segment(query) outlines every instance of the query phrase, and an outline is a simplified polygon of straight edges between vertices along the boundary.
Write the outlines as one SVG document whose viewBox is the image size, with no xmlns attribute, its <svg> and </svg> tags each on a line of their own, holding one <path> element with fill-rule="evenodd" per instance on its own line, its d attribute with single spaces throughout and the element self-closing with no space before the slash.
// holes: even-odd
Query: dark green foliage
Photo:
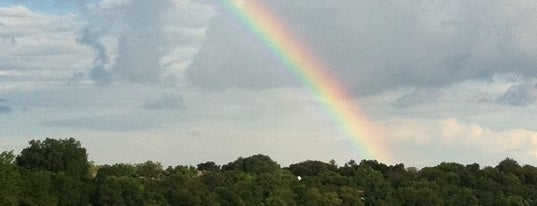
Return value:
<svg viewBox="0 0 537 206">
<path fill-rule="evenodd" d="M 108 177 L 112 176 L 121 177 L 129 177 L 133 178 L 138 177 L 137 171 L 137 167 L 127 164 L 116 164 L 114 165 L 104 165 L 98 168 L 98 171 L 94 179 L 95 180 L 97 181 L 104 180 Z"/>
<path fill-rule="evenodd" d="M 26 171 L 22 172 L 23 179 L 22 188 L 23 188 L 21 196 L 19 199 L 20 206 L 28 205 L 26 206 L 35 206 L 42 205 L 44 206 L 51 205 L 49 206 L 58 205 L 58 198 L 57 193 L 58 193 L 53 184 L 52 178 L 53 174 L 48 171 L 32 171 L 34 172 Z"/>
<path fill-rule="evenodd" d="M 43 141 L 37 140 L 33 140 L 29 142 L 30 146 L 22 150 L 20 155 L 16 157 L 16 163 L 23 173 L 29 175 L 28 179 L 24 174 L 25 186 L 26 190 L 21 199 L 21 205 L 84 205 L 89 202 L 90 184 L 90 164 L 87 159 L 86 149 L 82 148 L 80 142 L 73 138 L 65 139 L 53 139 L 47 138 Z"/>
<path fill-rule="evenodd" d="M 220 170 L 220 166 L 215 163 L 216 162 L 209 161 L 207 162 L 198 164 L 197 167 L 198 170 L 201 171 L 216 171 Z"/>
<path fill-rule="evenodd" d="M 415 168 L 405 168 L 404 164 L 386 165 L 375 160 L 362 160 L 359 164 L 352 160 L 339 167 L 333 161 L 327 162 L 308 160 L 283 168 L 269 157 L 265 155 L 256 155 L 238 159 L 222 166 L 210 161 L 193 166 L 177 166 L 164 169 L 160 163 L 149 161 L 138 164 L 121 164 L 94 166 L 88 162 L 86 151 L 75 139 L 46 139 L 42 141 L 35 140 L 17 156 L 10 152 L 0 152 L 0 205 L 42 206 L 40 205 L 114 205 L 125 206 L 132 205 L 163 206 L 244 206 L 251 205 L 274 206 L 342 206 L 397 205 L 411 206 L 430 205 L 458 206 L 491 205 L 537 205 L 537 168 L 529 165 L 522 166 L 512 159 L 507 158 L 494 167 L 481 167 L 477 164 L 442 163 L 433 167 L 426 167 L 419 170 Z"/>
<path fill-rule="evenodd" d="M 272 172 L 280 168 L 279 164 L 278 164 L 267 156 L 266 155 L 258 154 L 259 155 L 255 155 L 248 157 L 244 158 L 240 157 L 236 161 L 228 163 L 228 164 L 223 166 L 222 169 L 225 170 L 240 170 L 245 172 L 258 173 Z"/>
<path fill-rule="evenodd" d="M 308 160 L 303 162 L 295 164 L 291 164 L 288 169 L 294 174 L 294 175 L 303 177 L 310 176 L 315 176 L 323 172 L 330 171 L 336 171 L 337 167 L 334 165 L 327 163 L 319 161 Z"/>
<path fill-rule="evenodd" d="M 22 180 L 21 181 L 21 176 L 16 165 L 12 164 L 15 157 L 12 151 L 9 152 L 4 152 L 0 153 L 0 205 L 10 206 L 11 205 L 17 205 L 19 200 L 20 193 Z"/>
<path fill-rule="evenodd" d="M 150 161 L 146 161 L 145 163 L 139 164 L 136 165 L 137 170 L 136 171 L 137 175 L 144 178 L 156 179 L 160 179 L 163 174 L 164 174 L 164 170 L 161 164 Z"/>
<path fill-rule="evenodd" d="M 30 141 L 30 146 L 22 150 L 20 155 L 16 157 L 16 162 L 19 167 L 32 170 L 45 170 L 53 172 L 64 172 L 71 175 L 78 176 L 83 176 L 89 174 L 89 164 L 87 160 L 87 156 L 86 149 L 82 148 L 79 142 L 73 138 L 56 140 L 54 139 L 47 138 L 43 141 L 37 140 Z"/>
<path fill-rule="evenodd" d="M 124 176 L 116 177 L 118 176 L 110 176 L 102 180 L 97 183 L 97 188 L 92 196 L 91 203 L 94 205 L 124 205 L 129 206 L 144 205 L 145 203 L 143 182 L 139 179 L 131 178 Z"/>
<path fill-rule="evenodd" d="M 506 158 L 506 159 L 500 162 L 496 168 L 505 173 L 516 173 L 519 169 L 520 171 L 521 167 L 515 160 L 508 158 Z"/>
</svg>

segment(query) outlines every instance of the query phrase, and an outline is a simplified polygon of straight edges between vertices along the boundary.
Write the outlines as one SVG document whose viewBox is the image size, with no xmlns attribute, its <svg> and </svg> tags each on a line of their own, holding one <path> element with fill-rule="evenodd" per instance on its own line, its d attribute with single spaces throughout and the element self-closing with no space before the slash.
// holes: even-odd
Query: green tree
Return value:
<svg viewBox="0 0 537 206">
<path fill-rule="evenodd" d="M 338 193 L 340 198 L 342 201 L 342 206 L 361 206 L 365 205 L 363 201 L 363 191 L 356 188 L 351 187 L 343 186 Z"/>
<path fill-rule="evenodd" d="M 215 163 L 216 162 L 209 161 L 207 162 L 198 164 L 197 167 L 198 170 L 201 171 L 216 171 L 220 170 L 220 166 Z"/>
<path fill-rule="evenodd" d="M 466 188 L 455 187 L 456 191 L 452 194 L 446 197 L 446 204 L 444 205 L 463 206 L 473 206 L 478 205 L 479 201 L 475 195 L 474 195 L 470 189 Z"/>
<path fill-rule="evenodd" d="M 110 176 L 123 177 L 129 177 L 133 178 L 138 177 L 137 169 L 139 169 L 135 166 L 130 164 L 124 164 L 120 163 L 120 164 L 98 166 L 97 173 L 95 177 L 96 182 L 102 179 L 104 179 L 103 180 Z"/>
<path fill-rule="evenodd" d="M 64 172 L 72 176 L 83 177 L 89 177 L 89 168 L 90 164 L 87 160 L 86 148 L 82 148 L 80 142 L 73 138 L 65 139 L 55 139 L 47 138 L 43 141 L 37 140 L 32 140 L 29 142 L 30 146 L 22 150 L 20 155 L 16 159 L 16 163 L 19 167 L 32 170 L 45 170 L 53 172 Z"/>
<path fill-rule="evenodd" d="M 43 141 L 37 140 L 33 140 L 29 142 L 30 146 L 22 150 L 20 154 L 16 158 L 16 163 L 21 169 L 28 171 L 23 174 L 30 174 L 34 172 L 44 171 L 51 172 L 42 174 L 50 174 L 50 179 L 53 187 L 48 191 L 50 194 L 55 195 L 58 200 L 57 205 L 83 205 L 89 203 L 89 183 L 91 176 L 89 172 L 90 165 L 87 159 L 86 149 L 81 147 L 81 143 L 73 138 L 65 139 L 53 139 L 47 138 Z"/>
<path fill-rule="evenodd" d="M 18 205 L 19 198 L 21 191 L 21 176 L 19 172 L 17 167 L 13 163 L 15 157 L 12 150 L 8 152 L 4 152 L 0 153 L 0 205 L 10 206 L 11 205 Z"/>
<path fill-rule="evenodd" d="M 138 176 L 145 178 L 158 179 L 163 175 L 164 171 L 164 170 L 161 164 L 157 162 L 157 163 L 150 161 L 146 161 L 145 163 L 137 164 L 136 167 L 136 172 Z"/>
<path fill-rule="evenodd" d="M 387 172 L 390 171 L 390 167 L 388 165 L 381 163 L 376 160 L 362 160 L 359 165 L 361 167 L 368 167 L 372 169 L 380 172 L 381 174 L 386 175 Z"/>
<path fill-rule="evenodd" d="M 124 176 L 116 177 L 118 176 L 111 176 L 101 179 L 96 186 L 96 189 L 91 199 L 91 204 L 99 206 L 110 206 L 114 205 L 121 206 L 131 206 L 146 205 L 146 200 L 144 194 L 144 187 L 140 179 L 126 177 Z"/>
<path fill-rule="evenodd" d="M 215 191 L 217 195 L 217 202 L 222 206 L 244 206 L 246 205 L 242 199 L 238 194 L 226 187 L 219 187 L 215 189 Z"/>
<path fill-rule="evenodd" d="M 332 164 L 327 163 L 320 161 L 312 160 L 308 160 L 295 164 L 291 164 L 288 169 L 294 174 L 294 175 L 303 177 L 310 176 L 315 176 L 323 172 L 330 171 L 335 171 L 338 169 Z"/>
<path fill-rule="evenodd" d="M 249 157 L 243 158 L 241 157 L 234 161 L 227 164 L 222 167 L 223 170 L 240 170 L 245 172 L 260 173 L 268 172 L 272 172 L 280 168 L 279 164 L 278 164 L 269 157 L 265 155 L 259 154 L 258 155 L 254 155 Z"/>
<path fill-rule="evenodd" d="M 317 188 L 311 188 L 307 190 L 306 203 L 306 205 L 317 206 L 332 206 L 341 205 L 343 201 L 338 197 L 337 193 L 333 192 L 322 192 Z"/>
<path fill-rule="evenodd" d="M 292 186 L 297 184 L 298 180 L 292 173 L 286 170 L 279 169 L 271 173 L 264 173 L 258 176 L 255 181 L 260 190 L 263 195 L 261 198 L 265 200 L 265 204 L 270 205 L 284 205 L 291 206 L 296 205 L 295 200 L 294 202 L 295 195 L 292 189 Z"/>
<path fill-rule="evenodd" d="M 357 183 L 364 191 L 364 197 L 366 205 L 393 205 L 395 200 L 393 193 L 393 190 L 389 182 L 386 181 L 380 171 L 374 170 L 369 167 L 357 169 L 357 174 L 354 178 L 356 179 Z"/>
<path fill-rule="evenodd" d="M 518 163 L 518 162 L 513 159 L 507 158 L 506 158 L 499 163 L 496 168 L 505 173 L 516 173 L 521 167 Z"/>
<path fill-rule="evenodd" d="M 425 188 L 420 188 L 417 193 L 417 197 L 418 197 L 416 206 L 430 206 L 441 205 L 443 204 L 442 200 L 438 197 L 437 193 L 429 188 Z"/>
<path fill-rule="evenodd" d="M 160 185 L 159 189 L 164 196 L 168 201 L 170 205 L 176 206 L 191 205 L 206 205 L 208 206 L 216 204 L 216 194 L 212 193 L 207 186 L 201 180 L 199 171 L 193 167 L 179 166 L 167 169 Z"/>
<path fill-rule="evenodd" d="M 21 196 L 18 203 L 22 206 L 54 206 L 59 205 L 59 201 L 58 192 L 56 192 L 52 178 L 53 174 L 52 172 L 43 170 L 39 171 L 30 171 L 26 170 L 21 172 L 23 178 Z"/>
</svg>

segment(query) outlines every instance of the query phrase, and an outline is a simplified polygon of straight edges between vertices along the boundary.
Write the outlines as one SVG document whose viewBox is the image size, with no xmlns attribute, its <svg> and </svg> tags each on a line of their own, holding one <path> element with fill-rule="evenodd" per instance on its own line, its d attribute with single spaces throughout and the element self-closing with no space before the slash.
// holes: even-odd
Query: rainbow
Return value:
<svg viewBox="0 0 537 206">
<path fill-rule="evenodd" d="M 266 5 L 265 0 L 246 0 L 247 4 L 239 0 L 222 0 L 224 9 L 249 28 L 268 47 L 278 56 L 286 66 L 300 81 L 303 84 L 310 89 L 325 108 L 333 120 L 351 137 L 358 148 L 362 159 L 376 159 L 382 161 L 390 161 L 389 156 L 381 146 L 374 127 L 364 114 L 349 101 L 351 99 L 348 93 L 328 71 L 330 71 L 326 65 L 312 54 L 306 45 L 302 44 L 293 34 L 288 26 Z"/>
</svg>

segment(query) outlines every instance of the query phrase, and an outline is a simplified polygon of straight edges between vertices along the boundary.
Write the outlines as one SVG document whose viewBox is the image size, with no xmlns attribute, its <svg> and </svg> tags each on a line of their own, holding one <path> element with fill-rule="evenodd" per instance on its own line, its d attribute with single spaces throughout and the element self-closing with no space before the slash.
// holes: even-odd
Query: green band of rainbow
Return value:
<svg viewBox="0 0 537 206">
<path fill-rule="evenodd" d="M 370 159 L 374 158 L 384 161 L 391 161 L 387 154 L 381 149 L 374 127 L 360 111 L 348 100 L 352 99 L 334 77 L 326 71 L 330 71 L 326 65 L 308 51 L 307 47 L 301 43 L 294 36 L 290 29 L 285 25 L 284 21 L 279 20 L 277 15 L 268 8 L 263 0 L 246 0 L 249 2 L 243 4 L 238 0 L 223 0 L 223 4 L 226 9 L 261 39 L 285 64 L 288 69 L 306 86 L 310 88 L 337 124 L 352 138 L 358 149 L 362 159 Z"/>
</svg>

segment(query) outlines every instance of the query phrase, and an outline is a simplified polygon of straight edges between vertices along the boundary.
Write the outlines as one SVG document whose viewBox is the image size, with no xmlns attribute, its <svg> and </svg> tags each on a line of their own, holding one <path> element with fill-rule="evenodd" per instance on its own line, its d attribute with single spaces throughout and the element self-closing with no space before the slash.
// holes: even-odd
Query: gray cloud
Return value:
<svg viewBox="0 0 537 206">
<path fill-rule="evenodd" d="M 527 106 L 537 101 L 537 84 L 528 83 L 525 83 L 521 84 L 517 84 L 510 86 L 507 90 L 502 96 L 497 99 L 497 101 L 503 104 L 506 104 L 514 106 Z"/>
<path fill-rule="evenodd" d="M 384 90 L 410 86 L 417 87 L 443 86 L 471 79 L 488 79 L 498 74 L 512 73 L 522 76 L 537 76 L 537 70 L 534 63 L 537 58 L 537 28 L 532 21 L 537 15 L 532 10 L 537 6 L 523 1 L 515 1 L 496 3 L 485 1 L 376 1 L 372 2 L 347 0 L 341 1 L 293 1 L 275 0 L 266 2 L 272 10 L 284 21 L 298 38 L 309 46 L 311 52 L 329 65 L 330 72 L 340 79 L 340 82 L 356 95 L 377 93 Z M 290 74 L 267 47 L 227 11 L 221 10 L 220 16 L 215 17 L 207 33 L 207 41 L 194 59 L 187 71 L 187 78 L 190 84 L 209 89 L 226 87 L 269 88 L 296 84 Z M 513 13 L 508 9 L 516 9 L 520 12 Z"/>
<path fill-rule="evenodd" d="M 273 87 L 293 83 L 293 78 L 278 61 L 278 58 L 267 48 L 260 46 L 260 42 L 254 36 L 248 35 L 249 31 L 233 19 L 223 15 L 224 16 L 215 17 L 207 33 L 207 39 L 204 45 L 194 58 L 192 63 L 186 73 L 187 80 L 194 84 L 207 88 L 214 89 L 222 89 L 230 87 L 249 88 L 262 88 Z"/>
<path fill-rule="evenodd" d="M 88 27 L 82 31 L 81 37 L 77 40 L 81 43 L 90 47 L 95 51 L 96 55 L 93 61 L 93 66 L 89 73 L 90 78 L 98 84 L 103 85 L 107 85 L 111 83 L 112 79 L 109 73 L 105 67 L 108 62 L 109 64 L 109 59 L 106 47 L 98 40 L 101 35 L 98 31 L 91 31 Z"/>
<path fill-rule="evenodd" d="M 170 0 L 163 1 L 126 1 L 116 5 L 108 3 L 97 4 L 96 9 L 89 9 L 86 15 L 90 17 L 90 24 L 81 34 L 79 42 L 90 47 L 95 51 L 94 64 L 90 71 L 88 76 L 98 84 L 108 84 L 114 81 L 124 81 L 145 84 L 162 83 L 166 85 L 176 85 L 177 75 L 167 68 L 170 62 L 162 62 L 163 57 L 177 47 L 191 47 L 200 41 L 201 36 L 196 36 L 195 30 L 204 26 L 204 19 L 210 18 L 203 14 L 197 14 L 188 10 L 202 11 L 201 6 L 195 6 Z M 102 43 L 105 38 L 113 39 L 114 45 Z"/>
<path fill-rule="evenodd" d="M 143 105 L 143 108 L 147 110 L 174 110 L 184 108 L 184 102 L 181 96 L 172 94 L 162 94 L 160 98 L 155 101 L 149 102 Z"/>
<path fill-rule="evenodd" d="M 22 71 L 32 71 L 16 77 L 20 80 L 31 78 L 40 80 L 69 81 L 73 74 L 84 73 L 86 80 L 91 80 L 99 85 L 106 85 L 116 81 L 150 85 L 155 84 L 173 87 L 179 81 L 186 65 L 202 43 L 204 30 L 207 26 L 213 13 L 208 6 L 186 0 L 142 1 L 135 0 L 121 1 L 93 1 L 81 0 L 71 1 L 57 0 L 56 3 L 47 2 L 47 7 L 55 5 L 71 12 L 76 15 L 50 14 L 43 12 L 35 12 L 23 5 L 0 8 L 0 42 L 9 46 L 0 51 L 0 62 L 6 69 Z M 176 55 L 178 51 L 182 52 L 180 57 Z"/>
<path fill-rule="evenodd" d="M 160 59 L 168 49 L 165 46 L 166 38 L 162 31 L 163 26 L 161 19 L 170 12 L 172 11 L 173 3 L 171 0 L 165 1 L 133 1 L 126 5 L 121 16 L 123 23 L 125 26 L 118 39 L 118 56 L 115 64 L 112 70 L 120 79 L 136 82 L 156 82 L 160 80 L 162 72 L 162 68 L 159 63 Z"/>
<path fill-rule="evenodd" d="M 401 97 L 396 100 L 395 105 L 400 108 L 403 108 L 415 105 L 430 103 L 434 103 L 435 102 L 442 96 L 442 92 L 440 90 L 432 88 L 417 88 L 411 93 L 405 95 Z"/>
<path fill-rule="evenodd" d="M 163 69 L 158 62 L 167 50 L 165 46 L 166 40 L 164 35 L 162 22 L 163 16 L 167 15 L 173 7 L 171 0 L 164 1 L 129 1 L 120 7 L 114 7 L 106 9 L 92 11 L 88 16 L 95 17 L 95 21 L 91 22 L 90 27 L 85 29 L 81 34 L 79 41 L 95 50 L 96 56 L 94 60 L 94 65 L 89 72 L 89 76 L 98 84 L 108 84 L 115 80 L 121 80 L 140 83 L 155 83 L 159 81 Z M 107 33 L 115 36 L 117 41 L 117 56 L 108 70 L 105 66 L 111 58 L 107 52 L 107 48 L 101 41 Z"/>
<path fill-rule="evenodd" d="M 158 124 L 154 122 L 149 122 L 141 121 L 139 117 L 126 116 L 118 115 L 107 115 L 103 116 L 83 117 L 77 118 L 65 119 L 46 121 L 41 124 L 50 127 L 60 127 L 71 128 L 86 129 L 98 131 L 108 131 L 115 132 L 130 131 L 134 131 L 143 130 L 156 127 Z"/>
<path fill-rule="evenodd" d="M 5 100 L 4 99 L 0 99 L 0 114 L 4 114 L 11 113 L 13 110 L 9 105 L 5 104 Z"/>
<path fill-rule="evenodd" d="M 0 113 L 5 113 L 3 114 L 10 113 L 14 110 L 10 107 L 11 106 L 6 105 L 0 105 Z"/>
<path fill-rule="evenodd" d="M 85 74 L 80 72 L 73 74 L 72 78 L 70 78 L 67 82 L 68 85 L 73 85 L 80 82 L 81 81 L 85 79 Z"/>
</svg>

